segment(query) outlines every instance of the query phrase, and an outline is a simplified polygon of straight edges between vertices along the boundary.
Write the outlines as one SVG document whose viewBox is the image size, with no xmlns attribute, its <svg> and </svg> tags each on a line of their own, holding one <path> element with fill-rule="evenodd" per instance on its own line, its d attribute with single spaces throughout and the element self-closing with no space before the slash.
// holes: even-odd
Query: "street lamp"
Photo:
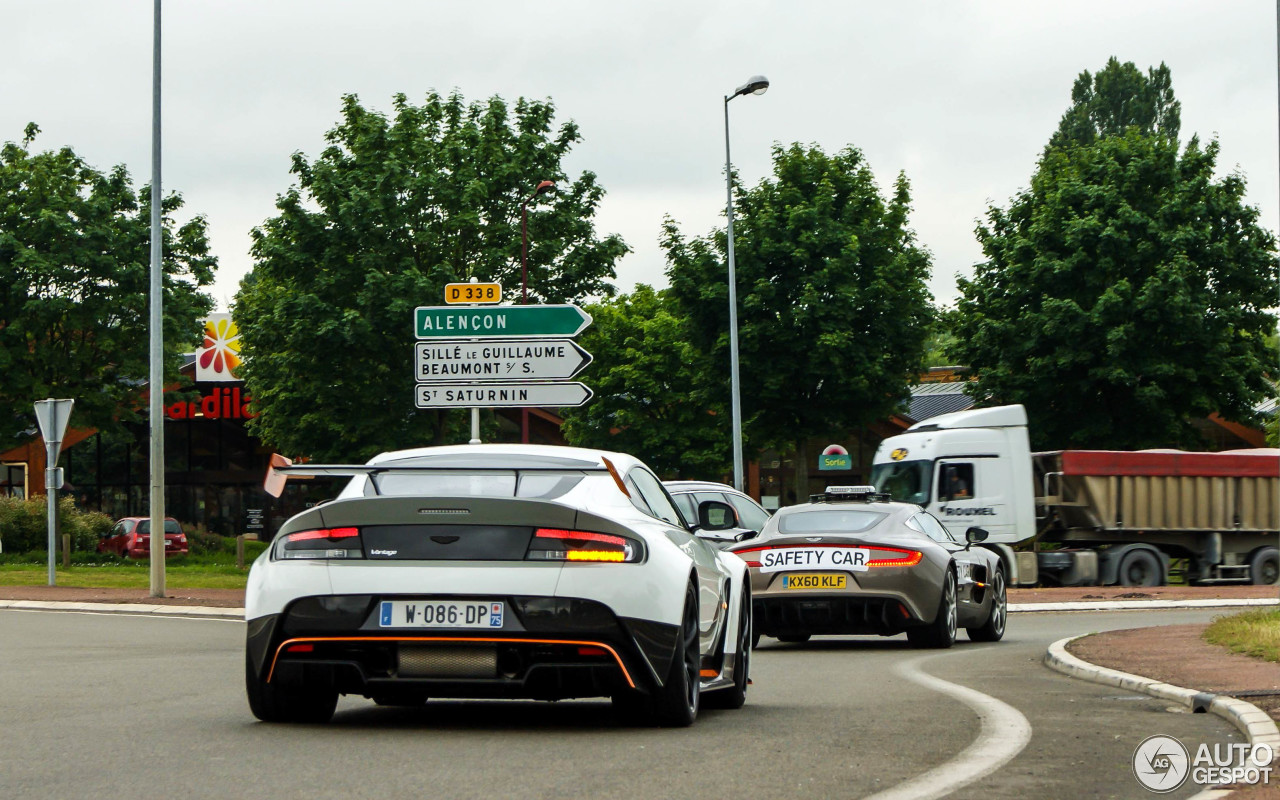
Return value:
<svg viewBox="0 0 1280 800">
<path fill-rule="evenodd" d="M 521 261 L 522 293 L 522 305 L 527 305 L 527 247 L 528 243 L 527 222 L 527 205 L 535 198 L 544 192 L 554 188 L 554 182 L 547 180 L 542 180 L 537 186 L 532 194 L 522 202 L 522 250 Z M 521 443 L 529 443 L 528 408 L 521 408 Z"/>
<path fill-rule="evenodd" d="M 770 85 L 768 79 L 761 75 L 757 75 L 735 90 L 733 94 L 724 97 L 726 157 L 727 211 L 727 264 L 729 295 L 729 311 L 731 375 L 732 435 L 733 441 L 734 487 L 740 491 L 744 491 L 741 411 L 739 369 L 736 282 L 734 251 L 732 178 L 730 152 L 728 102 L 739 96 L 748 94 L 763 95 Z"/>
</svg>

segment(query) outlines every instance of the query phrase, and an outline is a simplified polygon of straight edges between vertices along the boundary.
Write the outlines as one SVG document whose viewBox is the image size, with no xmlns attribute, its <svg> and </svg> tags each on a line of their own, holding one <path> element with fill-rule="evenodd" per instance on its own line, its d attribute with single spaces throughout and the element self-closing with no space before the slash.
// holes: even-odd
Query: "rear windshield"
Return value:
<svg viewBox="0 0 1280 800">
<path fill-rule="evenodd" d="M 886 515 L 880 512 L 858 509 L 817 509 L 780 515 L 778 522 L 779 533 L 807 533 L 818 532 L 841 533 L 854 533 L 867 530 L 879 523 Z"/>
<path fill-rule="evenodd" d="M 174 520 L 166 520 L 164 527 L 165 533 L 174 534 L 181 533 L 181 529 L 179 523 Z M 150 520 L 141 520 L 138 524 L 136 533 L 145 534 L 150 532 Z"/>
<path fill-rule="evenodd" d="M 513 472 L 463 472 L 441 471 L 428 473 L 386 473 L 358 479 L 365 482 L 363 494 L 367 496 L 436 496 L 455 497 L 478 496 L 554 499 L 563 496 L 580 483 L 587 476 L 580 471 L 551 472 L 541 471 L 520 474 L 517 489 L 517 474 Z"/>
</svg>

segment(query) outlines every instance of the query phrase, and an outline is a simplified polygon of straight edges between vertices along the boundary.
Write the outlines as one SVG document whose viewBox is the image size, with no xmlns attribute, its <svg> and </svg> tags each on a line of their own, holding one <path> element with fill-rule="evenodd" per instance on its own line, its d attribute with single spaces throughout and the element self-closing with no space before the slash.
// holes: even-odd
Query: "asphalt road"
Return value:
<svg viewBox="0 0 1280 800">
<path fill-rule="evenodd" d="M 1010 758 L 1002 767 L 948 796 L 960 798 L 1129 798 L 1146 796 L 1129 771 L 1133 750 L 1148 734 L 1172 734 L 1188 744 L 1244 741 L 1223 719 L 1169 709 L 1164 702 L 1068 678 L 1041 665 L 1048 642 L 1076 633 L 1208 620 L 1216 611 L 1011 615 L 1006 641 L 989 646 L 963 641 L 947 652 L 908 649 L 905 638 L 823 638 L 798 647 L 765 639 L 757 650 L 748 705 L 739 711 L 705 711 L 691 730 L 631 729 L 614 720 L 607 702 L 432 702 L 422 710 L 382 708 L 362 699 L 344 698 L 332 723 L 319 727 L 258 724 L 247 708 L 243 692 L 243 625 L 238 622 L 69 613 L 0 611 L 0 798 L 347 798 L 728 797 L 845 798 L 905 789 L 904 796 L 934 796 L 955 785 L 964 765 Z M 1186 786 L 1169 797 L 1190 797 L 1197 789 Z"/>
</svg>

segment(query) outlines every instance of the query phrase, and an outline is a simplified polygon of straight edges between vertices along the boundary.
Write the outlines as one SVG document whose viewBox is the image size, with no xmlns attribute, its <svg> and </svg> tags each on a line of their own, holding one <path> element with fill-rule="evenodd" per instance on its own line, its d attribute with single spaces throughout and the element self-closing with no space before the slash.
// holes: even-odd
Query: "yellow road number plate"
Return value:
<svg viewBox="0 0 1280 800">
<path fill-rule="evenodd" d="M 782 576 L 782 588 L 787 590 L 835 589 L 845 589 L 847 576 L 843 574 L 818 574 L 786 574 Z"/>
<path fill-rule="evenodd" d="M 445 289 L 445 303 L 450 304 L 488 304 L 499 303 L 502 298 L 501 286 L 497 283 L 448 283 Z"/>
</svg>

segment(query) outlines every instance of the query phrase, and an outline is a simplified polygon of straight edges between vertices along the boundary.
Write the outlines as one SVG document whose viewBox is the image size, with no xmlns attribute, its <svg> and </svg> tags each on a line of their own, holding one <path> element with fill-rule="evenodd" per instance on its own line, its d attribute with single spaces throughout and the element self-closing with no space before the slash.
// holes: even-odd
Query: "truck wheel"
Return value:
<svg viewBox="0 0 1280 800">
<path fill-rule="evenodd" d="M 1153 587 L 1163 585 L 1164 581 L 1163 568 L 1159 558 L 1148 550 L 1138 549 L 1130 552 L 1123 557 L 1118 572 L 1118 583 L 1123 586 L 1132 587 Z"/>
<path fill-rule="evenodd" d="M 1256 585 L 1274 585 L 1280 575 L 1280 550 L 1274 547 L 1264 547 L 1255 553 L 1250 562 L 1250 574 L 1251 582 Z"/>
</svg>

